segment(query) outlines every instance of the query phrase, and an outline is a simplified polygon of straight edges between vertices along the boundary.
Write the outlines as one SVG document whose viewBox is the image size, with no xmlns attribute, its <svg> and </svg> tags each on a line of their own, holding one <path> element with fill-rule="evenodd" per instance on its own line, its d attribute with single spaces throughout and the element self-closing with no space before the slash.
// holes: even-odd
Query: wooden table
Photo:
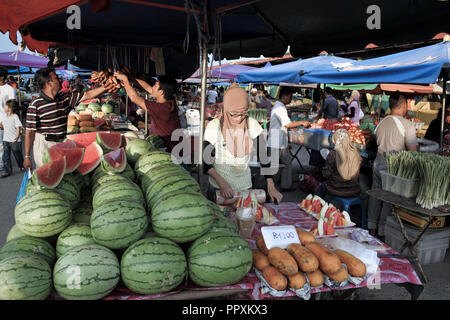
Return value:
<svg viewBox="0 0 450 320">
<path fill-rule="evenodd" d="M 419 273 L 422 277 L 422 282 L 426 284 L 427 279 L 422 267 L 418 259 L 417 254 L 414 248 L 436 217 L 449 216 L 450 214 L 434 209 L 425 209 L 419 206 L 415 201 L 415 199 L 407 198 L 397 195 L 391 192 L 380 189 L 375 189 L 373 190 L 368 190 L 367 194 L 377 199 L 388 203 L 393 206 L 393 214 L 399 223 L 401 232 L 405 240 L 405 242 L 400 250 L 400 255 L 379 255 L 379 257 L 392 257 L 412 259 L 413 261 L 410 260 L 413 266 L 415 265 L 419 268 Z M 408 236 L 404 225 L 398 213 L 398 208 L 403 208 L 413 212 L 421 213 L 429 217 L 426 225 L 422 228 L 420 233 L 415 240 L 411 241 Z M 407 246 L 411 254 L 412 255 L 402 255 L 402 253 Z"/>
</svg>

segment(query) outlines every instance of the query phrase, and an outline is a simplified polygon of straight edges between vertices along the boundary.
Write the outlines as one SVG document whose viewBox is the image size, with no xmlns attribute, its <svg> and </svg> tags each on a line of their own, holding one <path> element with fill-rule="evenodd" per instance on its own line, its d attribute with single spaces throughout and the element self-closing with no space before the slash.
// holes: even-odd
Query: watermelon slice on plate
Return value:
<svg viewBox="0 0 450 320">
<path fill-rule="evenodd" d="M 51 161 L 36 169 L 34 173 L 35 177 L 35 181 L 37 185 L 47 188 L 52 189 L 58 186 L 62 179 L 65 173 L 66 167 L 66 158 L 63 156 Z"/>
<path fill-rule="evenodd" d="M 94 142 L 96 141 L 97 133 L 98 132 L 86 132 L 88 133 L 73 134 L 69 135 L 67 139 L 70 140 L 74 141 L 77 146 L 86 148 Z"/>
<path fill-rule="evenodd" d="M 124 148 L 120 148 L 120 149 L 115 150 L 108 153 L 103 156 L 103 158 L 101 166 L 102 170 L 108 173 L 119 173 L 124 171 L 126 167 L 127 163 L 126 153 L 125 152 Z"/>
<path fill-rule="evenodd" d="M 52 160 L 65 156 L 66 160 L 66 166 L 65 173 L 71 173 L 75 171 L 80 165 L 84 157 L 85 148 L 72 148 L 68 149 L 64 148 L 49 148 L 46 152 L 44 156 L 44 164 Z"/>
<path fill-rule="evenodd" d="M 97 132 L 96 141 L 102 148 L 106 151 L 116 150 L 120 148 L 122 143 L 122 138 L 120 133 L 118 132 Z"/>
<path fill-rule="evenodd" d="M 86 148 L 84 152 L 84 156 L 82 161 L 79 167 L 78 166 L 78 170 L 82 175 L 86 175 L 92 171 L 95 170 L 102 160 L 103 151 L 101 147 L 95 142 L 94 142 L 89 145 Z"/>
</svg>

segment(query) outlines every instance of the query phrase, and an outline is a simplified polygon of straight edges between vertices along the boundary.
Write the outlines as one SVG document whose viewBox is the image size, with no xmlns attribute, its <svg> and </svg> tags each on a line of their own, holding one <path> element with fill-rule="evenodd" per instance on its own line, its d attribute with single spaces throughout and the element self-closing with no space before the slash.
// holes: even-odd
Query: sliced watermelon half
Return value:
<svg viewBox="0 0 450 320">
<path fill-rule="evenodd" d="M 97 132 L 96 141 L 105 151 L 116 150 L 120 148 L 122 143 L 122 138 L 120 133 L 118 132 Z"/>
<path fill-rule="evenodd" d="M 58 186 L 62 179 L 65 173 L 66 165 L 66 159 L 64 156 L 51 161 L 36 169 L 35 172 L 36 184 L 42 187 L 52 189 Z"/>
<path fill-rule="evenodd" d="M 69 149 L 61 148 L 49 148 L 46 153 L 48 155 L 49 161 L 65 156 L 66 160 L 66 168 L 65 173 L 71 173 L 75 171 L 80 165 L 84 157 L 85 148 L 73 148 Z M 43 163 L 48 163 L 46 158 Z"/>
<path fill-rule="evenodd" d="M 95 170 L 102 160 L 103 151 L 101 147 L 95 142 L 94 142 L 89 145 L 86 148 L 84 152 L 84 156 L 82 161 L 78 168 L 78 170 L 82 175 L 86 175 L 92 171 Z"/>
<path fill-rule="evenodd" d="M 102 170 L 108 173 L 119 173 L 124 171 L 126 167 L 127 163 L 126 153 L 125 152 L 124 148 L 120 148 L 120 149 L 115 150 L 108 153 L 103 156 L 102 165 L 101 163 L 102 169 Z"/>
<path fill-rule="evenodd" d="M 97 132 L 89 132 L 85 133 L 75 134 L 68 135 L 67 140 L 71 140 L 74 141 L 77 147 L 82 147 L 86 148 L 94 142 L 96 142 Z"/>
</svg>

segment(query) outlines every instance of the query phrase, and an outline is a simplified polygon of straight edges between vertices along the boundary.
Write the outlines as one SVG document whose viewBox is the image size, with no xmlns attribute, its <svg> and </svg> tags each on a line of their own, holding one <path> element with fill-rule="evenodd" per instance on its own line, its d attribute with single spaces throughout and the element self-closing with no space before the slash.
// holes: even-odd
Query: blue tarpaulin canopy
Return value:
<svg viewBox="0 0 450 320">
<path fill-rule="evenodd" d="M 290 62 L 269 67 L 266 67 L 246 72 L 240 73 L 238 77 L 239 82 L 246 82 L 259 83 L 263 82 L 270 83 L 276 83 L 285 82 L 299 84 L 302 74 L 326 68 L 332 65 L 332 63 L 345 63 L 352 62 L 355 60 L 331 56 L 323 55 L 316 57 Z"/>
<path fill-rule="evenodd" d="M 304 74 L 301 78 L 301 83 L 395 83 L 428 84 L 435 83 L 443 67 L 450 68 L 450 53 L 449 42 L 443 42 L 437 44 L 381 57 L 370 59 L 363 61 L 352 61 L 348 63 L 336 65 L 331 65 L 324 69 L 316 70 Z"/>
</svg>

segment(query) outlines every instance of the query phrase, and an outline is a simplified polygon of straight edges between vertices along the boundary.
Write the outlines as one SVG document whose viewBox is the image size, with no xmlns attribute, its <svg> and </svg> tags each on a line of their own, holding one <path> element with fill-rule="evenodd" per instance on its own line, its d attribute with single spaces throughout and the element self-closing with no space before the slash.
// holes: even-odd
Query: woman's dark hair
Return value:
<svg viewBox="0 0 450 320">
<path fill-rule="evenodd" d="M 177 83 L 175 79 L 167 75 L 160 75 L 162 76 L 158 76 L 159 86 L 160 89 L 164 91 L 164 97 L 166 100 L 170 100 L 174 99 L 174 94 L 176 93 L 178 84 Z"/>
<path fill-rule="evenodd" d="M 10 99 L 6 101 L 6 105 L 11 109 L 14 114 L 17 114 L 19 110 L 19 105 L 17 101 L 18 100 L 12 99 Z"/>
<path fill-rule="evenodd" d="M 40 90 L 43 90 L 45 87 L 47 82 L 50 81 L 51 81 L 51 75 L 49 75 L 53 72 L 55 72 L 55 69 L 54 68 L 46 67 L 48 68 L 43 68 L 38 70 L 35 75 L 34 78 L 35 82 L 38 86 Z"/>
</svg>

